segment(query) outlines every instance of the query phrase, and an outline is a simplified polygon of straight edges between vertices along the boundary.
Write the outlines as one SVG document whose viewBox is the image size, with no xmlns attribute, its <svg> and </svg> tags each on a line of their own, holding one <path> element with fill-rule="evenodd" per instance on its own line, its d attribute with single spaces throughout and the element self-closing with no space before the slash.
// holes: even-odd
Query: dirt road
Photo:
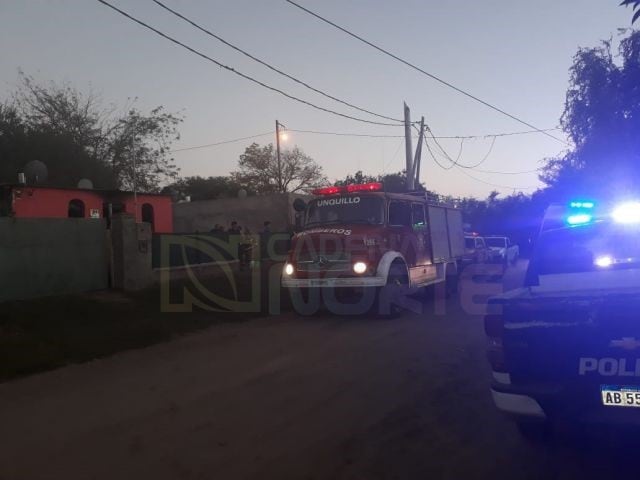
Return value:
<svg viewBox="0 0 640 480">
<path fill-rule="evenodd" d="M 614 448 L 597 446 L 586 452 L 558 443 L 534 448 L 521 440 L 513 426 L 494 410 L 488 390 L 489 370 L 484 357 L 484 337 L 480 315 L 469 315 L 456 299 L 446 302 L 446 314 L 435 314 L 433 302 L 425 302 L 423 314 L 407 313 L 398 319 L 338 318 L 327 314 L 303 318 L 290 313 L 239 324 L 224 324 L 178 340 L 0 385 L 0 479 L 268 479 L 547 478 L 607 478 L 622 467 Z M 517 283 L 518 272 L 510 272 L 506 281 Z"/>
</svg>

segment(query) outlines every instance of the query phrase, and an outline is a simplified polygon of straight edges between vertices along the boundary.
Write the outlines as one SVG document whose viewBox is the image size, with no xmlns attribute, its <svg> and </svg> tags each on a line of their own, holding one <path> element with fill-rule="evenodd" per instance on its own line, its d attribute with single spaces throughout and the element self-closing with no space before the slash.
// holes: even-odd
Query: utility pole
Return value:
<svg viewBox="0 0 640 480">
<path fill-rule="evenodd" d="M 416 149 L 415 156 L 413 164 L 414 171 L 412 175 L 414 179 L 414 188 L 418 187 L 420 183 L 419 181 L 420 175 L 421 154 L 424 136 L 425 120 L 423 115 L 421 119 L 419 135 L 418 142 Z"/>
<path fill-rule="evenodd" d="M 410 110 L 405 101 L 404 106 L 405 139 L 406 161 L 406 186 L 409 191 L 414 190 L 413 163 L 413 154 L 411 130 L 411 125 Z"/>
<path fill-rule="evenodd" d="M 136 224 L 138 221 L 138 212 L 137 189 L 136 166 L 135 141 L 135 127 L 131 139 L 131 148 L 132 160 L 133 176 L 132 181 L 133 179 L 134 206 L 134 217 Z"/>
<path fill-rule="evenodd" d="M 277 164 L 278 180 L 277 178 L 278 186 L 278 191 L 281 192 L 282 190 L 282 168 L 281 164 L 280 141 L 280 124 L 278 120 L 276 120 L 276 137 L 277 159 Z"/>
</svg>

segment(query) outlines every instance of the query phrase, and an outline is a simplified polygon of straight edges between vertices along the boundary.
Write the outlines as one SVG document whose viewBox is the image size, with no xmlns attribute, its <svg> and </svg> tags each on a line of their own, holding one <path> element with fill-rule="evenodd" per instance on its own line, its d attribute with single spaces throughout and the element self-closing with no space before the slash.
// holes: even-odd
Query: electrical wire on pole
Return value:
<svg viewBox="0 0 640 480">
<path fill-rule="evenodd" d="M 547 136 L 569 147 L 567 142 L 542 130 L 514 115 L 460 88 L 400 57 L 366 39 L 331 21 L 291 0 L 285 0 L 285 1 L 310 15 L 335 28 L 367 45 L 417 71 L 449 88 L 491 109 Z"/>
<path fill-rule="evenodd" d="M 344 118 L 368 124 L 386 126 L 403 127 L 404 123 L 386 123 L 369 120 L 338 112 L 334 110 L 317 105 L 313 103 L 290 94 L 280 89 L 267 84 L 239 71 L 234 68 L 224 64 L 201 52 L 174 38 L 153 27 L 104 0 L 96 0 L 100 3 L 110 8 L 123 16 L 160 36 L 202 58 L 230 72 L 264 88 L 277 93 L 290 99 L 323 112 L 328 113 Z"/>
<path fill-rule="evenodd" d="M 377 113 L 360 107 L 322 91 L 268 63 L 240 48 L 202 26 L 158 0 L 151 0 L 156 4 L 167 11 L 191 25 L 197 29 L 217 40 L 245 56 L 255 61 L 269 69 L 303 86 L 312 91 L 332 100 L 354 109 L 373 116 L 399 123 L 404 122 L 402 120 Z"/>
</svg>

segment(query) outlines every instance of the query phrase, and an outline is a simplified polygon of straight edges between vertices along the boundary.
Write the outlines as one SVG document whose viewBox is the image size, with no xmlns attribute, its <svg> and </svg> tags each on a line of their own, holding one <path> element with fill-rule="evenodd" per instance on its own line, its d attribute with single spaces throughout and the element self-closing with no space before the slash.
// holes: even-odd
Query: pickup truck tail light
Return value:
<svg viewBox="0 0 640 480">
<path fill-rule="evenodd" d="M 485 316 L 484 323 L 485 332 L 488 338 L 487 357 L 490 364 L 494 372 L 509 372 L 506 365 L 503 345 L 504 323 L 502 315 L 495 315 L 492 314 Z"/>
</svg>

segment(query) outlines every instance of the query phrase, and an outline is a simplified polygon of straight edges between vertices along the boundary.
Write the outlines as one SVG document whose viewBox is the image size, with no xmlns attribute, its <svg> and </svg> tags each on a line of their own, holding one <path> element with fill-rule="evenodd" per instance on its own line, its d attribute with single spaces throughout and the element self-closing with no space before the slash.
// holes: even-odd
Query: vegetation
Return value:
<svg viewBox="0 0 640 480">
<path fill-rule="evenodd" d="M 566 97 L 565 110 L 561 120 L 562 127 L 572 140 L 574 147 L 548 162 L 541 177 L 555 198 L 564 199 L 574 195 L 591 195 L 601 197 L 610 195 L 613 188 L 617 194 L 635 190 L 640 181 L 640 84 L 640 32 L 634 32 L 621 40 L 616 56 L 612 50 L 611 41 L 602 42 L 597 48 L 581 48 L 576 55 L 571 70 L 570 84 Z"/>
<path fill-rule="evenodd" d="M 253 142 L 239 158 L 238 171 L 231 173 L 232 178 L 238 183 L 244 185 L 249 189 L 259 193 L 298 192 L 325 183 L 326 180 L 322 173 L 322 167 L 296 146 L 290 150 L 282 150 L 279 163 L 272 144 L 263 147 Z"/>
<path fill-rule="evenodd" d="M 634 11 L 634 13 L 632 19 L 632 23 L 633 23 L 640 18 L 640 0 L 623 0 L 620 5 L 623 6 L 627 7 L 631 6 Z"/>
<path fill-rule="evenodd" d="M 68 84 L 40 84 L 22 73 L 19 87 L 12 98 L 0 105 L 0 182 L 15 183 L 27 163 L 36 160 L 43 162 L 49 171 L 46 184 L 64 187 L 75 187 L 80 179 L 89 178 L 97 188 L 113 188 L 132 189 L 135 183 L 139 191 L 155 192 L 167 180 L 176 178 L 178 173 L 169 152 L 171 143 L 179 138 L 176 127 L 183 119 L 158 107 L 145 114 L 130 104 L 124 113 L 116 114 L 114 105 L 106 109 L 95 94 L 83 94 Z"/>
</svg>

